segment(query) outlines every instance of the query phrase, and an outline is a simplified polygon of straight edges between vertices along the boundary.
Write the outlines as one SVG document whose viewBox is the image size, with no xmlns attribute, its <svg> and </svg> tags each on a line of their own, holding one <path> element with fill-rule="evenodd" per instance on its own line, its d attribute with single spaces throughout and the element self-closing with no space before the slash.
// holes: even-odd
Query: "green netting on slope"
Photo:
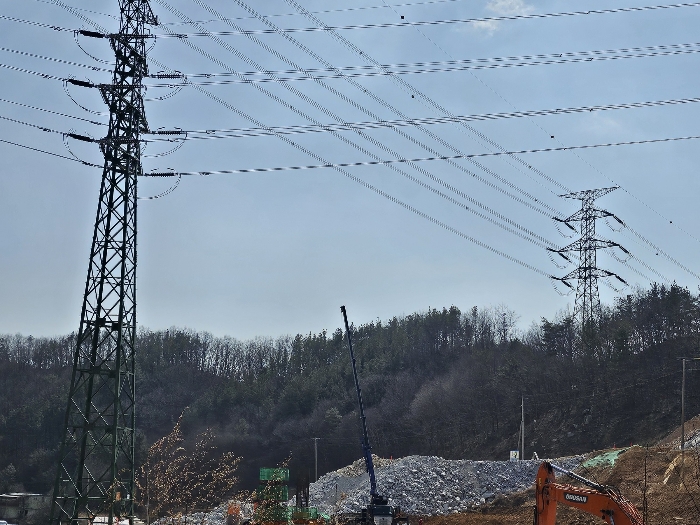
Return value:
<svg viewBox="0 0 700 525">
<path fill-rule="evenodd" d="M 609 451 L 589 459 L 582 463 L 582 466 L 587 468 L 594 467 L 599 467 L 608 465 L 613 466 L 621 454 L 625 452 L 629 448 L 622 448 Z"/>
<path fill-rule="evenodd" d="M 289 481 L 289 469 L 285 468 L 260 468 L 260 481 Z"/>
</svg>

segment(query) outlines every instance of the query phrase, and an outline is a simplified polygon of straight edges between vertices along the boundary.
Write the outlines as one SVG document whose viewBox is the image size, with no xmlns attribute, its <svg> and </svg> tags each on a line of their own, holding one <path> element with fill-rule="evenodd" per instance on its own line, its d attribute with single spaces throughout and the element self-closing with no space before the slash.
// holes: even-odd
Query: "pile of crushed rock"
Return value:
<svg viewBox="0 0 700 525">
<path fill-rule="evenodd" d="M 388 497 L 390 505 L 399 506 L 403 512 L 413 515 L 441 515 L 472 510 L 498 496 L 516 493 L 532 486 L 541 460 L 499 461 L 446 460 L 438 457 L 410 456 L 394 460 L 379 458 L 373 455 L 378 492 Z M 357 513 L 369 503 L 369 479 L 365 469 L 364 460 L 360 459 L 352 464 L 324 475 L 317 482 L 310 484 L 310 505 L 318 508 L 319 512 L 330 515 L 341 513 Z M 225 525 L 227 506 L 223 505 L 208 512 L 199 512 L 174 519 L 164 518 L 152 525 Z M 554 464 L 572 471 L 581 464 L 584 456 L 574 456 L 552 460 Z M 242 517 L 249 519 L 252 515 L 252 503 L 240 501 Z M 295 500 L 290 500 L 289 504 L 293 506 Z"/>
<path fill-rule="evenodd" d="M 532 486 L 541 460 L 501 461 L 446 460 L 438 457 L 410 456 L 390 461 L 376 457 L 374 461 L 378 492 L 389 497 L 389 503 L 412 515 L 441 515 L 471 510 L 489 501 L 499 495 L 507 495 L 524 490 Z M 320 512 L 330 514 L 358 512 L 369 503 L 369 480 L 362 458 L 351 465 L 325 475 L 310 486 L 310 505 L 318 507 Z M 572 456 L 551 461 L 557 465 L 571 471 L 580 465 L 584 456 Z"/>
</svg>

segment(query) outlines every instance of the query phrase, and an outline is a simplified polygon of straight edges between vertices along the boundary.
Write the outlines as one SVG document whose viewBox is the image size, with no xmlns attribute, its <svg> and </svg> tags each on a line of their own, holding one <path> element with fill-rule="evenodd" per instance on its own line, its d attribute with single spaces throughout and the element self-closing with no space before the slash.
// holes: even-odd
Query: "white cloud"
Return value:
<svg viewBox="0 0 700 525">
<path fill-rule="evenodd" d="M 471 27 L 474 29 L 487 32 L 487 33 L 492 34 L 498 27 L 498 22 L 490 20 L 488 21 L 478 21 L 471 24 Z"/>
<path fill-rule="evenodd" d="M 522 0 L 489 0 L 486 6 L 486 10 L 496 15 L 504 16 L 517 15 L 531 14 L 534 10 L 533 6 L 527 4 Z M 485 32 L 491 35 L 499 28 L 499 22 L 492 20 L 485 20 L 472 23 L 471 27 L 476 30 Z"/>
<path fill-rule="evenodd" d="M 486 9 L 500 15 L 525 15 L 533 12 L 534 8 L 526 3 L 522 0 L 491 0 L 486 4 Z"/>
</svg>

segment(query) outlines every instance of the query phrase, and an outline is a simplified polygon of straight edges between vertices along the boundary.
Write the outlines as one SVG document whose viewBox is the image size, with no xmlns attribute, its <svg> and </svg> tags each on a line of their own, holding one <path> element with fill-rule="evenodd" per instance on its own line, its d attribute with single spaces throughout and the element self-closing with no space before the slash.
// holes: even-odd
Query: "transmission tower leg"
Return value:
<svg viewBox="0 0 700 525">
<path fill-rule="evenodd" d="M 65 419 L 65 425 L 51 509 L 50 525 L 89 525 L 99 515 L 110 525 L 116 520 L 133 522 L 134 508 L 135 369 L 134 364 L 136 329 L 136 244 L 137 178 L 141 172 L 140 133 L 148 128 L 143 109 L 142 80 L 146 73 L 145 24 L 156 23 L 147 0 L 120 0 L 121 17 L 119 34 L 109 37 L 117 59 L 112 84 L 101 88 L 102 95 L 111 112 L 107 136 L 99 142 L 105 158 L 83 303 Z"/>
</svg>

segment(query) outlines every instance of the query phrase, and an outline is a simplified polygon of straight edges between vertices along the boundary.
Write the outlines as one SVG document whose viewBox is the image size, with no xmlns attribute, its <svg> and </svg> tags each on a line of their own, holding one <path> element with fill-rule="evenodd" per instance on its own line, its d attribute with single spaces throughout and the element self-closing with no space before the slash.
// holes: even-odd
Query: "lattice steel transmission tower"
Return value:
<svg viewBox="0 0 700 525">
<path fill-rule="evenodd" d="M 610 271 L 597 267 L 597 251 L 601 249 L 617 247 L 625 253 L 630 253 L 618 243 L 596 237 L 596 220 L 602 218 L 612 218 L 621 224 L 625 224 L 618 217 L 608 211 L 595 208 L 595 200 L 613 191 L 619 187 L 613 187 L 581 191 L 564 195 L 560 197 L 581 200 L 582 204 L 581 210 L 564 219 L 554 219 L 570 226 L 572 222 L 579 222 L 581 238 L 563 248 L 557 250 L 548 248 L 552 252 L 557 253 L 568 259 L 564 254 L 568 252 L 577 252 L 579 257 L 579 263 L 577 268 L 565 276 L 557 279 L 573 289 L 568 280 L 577 280 L 574 315 L 583 329 L 597 326 L 600 316 L 600 304 L 598 284 L 598 279 L 613 277 L 623 283 L 627 284 L 621 277 Z"/>
<path fill-rule="evenodd" d="M 81 317 L 75 353 L 58 470 L 54 487 L 50 525 L 88 525 L 98 515 L 107 517 L 108 525 L 112 525 L 115 517 L 133 523 L 135 394 L 134 362 L 136 290 L 136 231 L 137 177 L 142 173 L 140 134 L 148 129 L 144 110 L 142 81 L 147 72 L 145 40 L 147 25 L 158 24 L 147 0 L 118 0 L 121 13 L 119 34 L 109 36 L 116 60 L 111 84 L 99 86 L 103 100 L 109 106 L 110 118 L 106 137 L 98 141 L 104 157 L 104 164 Z"/>
</svg>

